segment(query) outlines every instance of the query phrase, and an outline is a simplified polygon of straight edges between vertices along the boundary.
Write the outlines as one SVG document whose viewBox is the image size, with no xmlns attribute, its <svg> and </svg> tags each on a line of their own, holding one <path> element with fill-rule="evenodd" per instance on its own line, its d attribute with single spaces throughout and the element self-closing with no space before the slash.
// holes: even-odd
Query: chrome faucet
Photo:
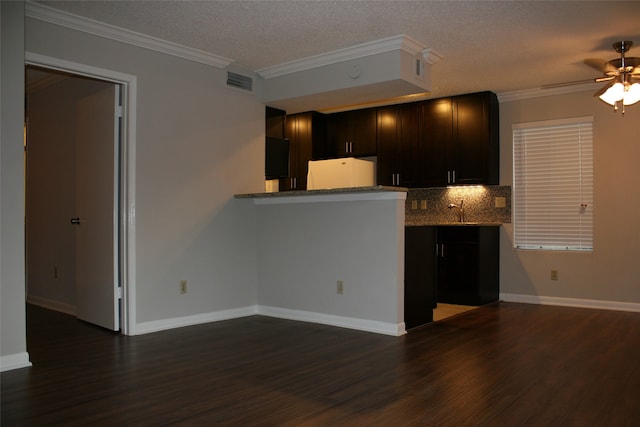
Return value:
<svg viewBox="0 0 640 427">
<path fill-rule="evenodd" d="M 460 205 L 458 206 L 454 204 L 453 203 L 448 206 L 448 209 L 456 209 L 458 214 L 458 219 L 461 223 L 465 222 L 464 211 L 464 200 L 461 200 Z"/>
</svg>

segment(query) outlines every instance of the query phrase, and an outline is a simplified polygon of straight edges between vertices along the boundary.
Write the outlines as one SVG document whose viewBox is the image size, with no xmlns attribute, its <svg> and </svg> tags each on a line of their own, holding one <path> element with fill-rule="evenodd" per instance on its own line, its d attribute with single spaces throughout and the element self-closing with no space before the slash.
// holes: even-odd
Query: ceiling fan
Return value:
<svg viewBox="0 0 640 427">
<path fill-rule="evenodd" d="M 608 61 L 600 59 L 585 59 L 584 63 L 604 73 L 604 76 L 594 80 L 597 82 L 611 82 L 593 96 L 597 96 L 605 102 L 614 106 L 614 111 L 618 110 L 618 102 L 622 102 L 622 112 L 624 115 L 624 107 L 640 101 L 640 58 L 630 57 L 625 57 L 625 53 L 628 52 L 633 44 L 631 41 L 621 41 L 613 44 L 613 48 L 620 54 L 620 58 Z"/>
</svg>

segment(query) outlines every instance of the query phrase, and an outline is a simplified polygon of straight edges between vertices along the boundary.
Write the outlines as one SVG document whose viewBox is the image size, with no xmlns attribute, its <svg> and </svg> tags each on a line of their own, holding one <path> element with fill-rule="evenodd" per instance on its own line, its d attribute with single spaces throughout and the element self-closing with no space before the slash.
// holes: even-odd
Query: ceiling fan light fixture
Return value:
<svg viewBox="0 0 640 427">
<path fill-rule="evenodd" d="M 627 87 L 624 94 L 623 103 L 625 105 L 631 105 L 637 103 L 640 99 L 640 83 L 634 83 Z"/>
<path fill-rule="evenodd" d="M 606 75 L 594 80 L 598 82 L 610 81 L 609 85 L 602 89 L 596 94 L 602 101 L 614 107 L 615 112 L 618 108 L 618 102 L 622 103 L 622 112 L 624 116 L 625 106 L 634 104 L 640 101 L 640 83 L 632 83 L 633 80 L 640 78 L 640 58 L 627 58 L 625 54 L 633 44 L 631 41 L 621 41 L 613 45 L 614 49 L 620 54 L 620 58 L 615 60 L 607 61 L 592 59 L 585 60 L 586 64 L 599 69 Z"/>
<path fill-rule="evenodd" d="M 609 86 L 609 87 L 600 97 L 601 100 L 611 105 L 615 105 L 619 101 L 623 99 L 624 95 L 624 86 L 621 82 L 617 82 Z"/>
</svg>

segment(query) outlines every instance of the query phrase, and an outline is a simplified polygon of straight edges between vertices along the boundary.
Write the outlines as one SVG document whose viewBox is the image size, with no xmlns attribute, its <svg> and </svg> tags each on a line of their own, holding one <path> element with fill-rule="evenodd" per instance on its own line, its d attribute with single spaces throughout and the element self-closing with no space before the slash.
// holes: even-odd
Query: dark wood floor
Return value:
<svg viewBox="0 0 640 427">
<path fill-rule="evenodd" d="M 28 307 L 28 350 L 34 367 L 2 373 L 2 426 L 158 426 L 162 425 L 209 426 L 460 426 L 472 425 L 609 426 L 640 426 L 640 313 L 635 313 L 502 303 L 486 306 L 412 331 L 402 338 L 257 316 L 132 337 L 111 334 L 65 315 L 34 307 Z"/>
</svg>

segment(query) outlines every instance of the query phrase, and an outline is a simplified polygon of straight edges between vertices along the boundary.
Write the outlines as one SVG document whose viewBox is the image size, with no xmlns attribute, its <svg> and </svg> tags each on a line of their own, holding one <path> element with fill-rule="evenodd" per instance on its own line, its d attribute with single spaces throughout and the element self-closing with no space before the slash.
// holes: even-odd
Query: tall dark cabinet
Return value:
<svg viewBox="0 0 640 427">
<path fill-rule="evenodd" d="M 420 185 L 419 133 L 418 120 L 419 109 L 417 103 L 410 103 L 378 108 L 377 113 L 377 176 L 378 184 L 393 186 L 416 187 Z"/>
<path fill-rule="evenodd" d="M 306 190 L 307 181 L 308 165 L 309 161 L 323 156 L 325 147 L 325 131 L 326 127 L 324 115 L 316 112 L 306 112 L 286 116 L 285 133 L 285 137 L 289 139 L 290 149 L 290 177 L 279 180 L 280 191 L 299 190 Z"/>
</svg>

